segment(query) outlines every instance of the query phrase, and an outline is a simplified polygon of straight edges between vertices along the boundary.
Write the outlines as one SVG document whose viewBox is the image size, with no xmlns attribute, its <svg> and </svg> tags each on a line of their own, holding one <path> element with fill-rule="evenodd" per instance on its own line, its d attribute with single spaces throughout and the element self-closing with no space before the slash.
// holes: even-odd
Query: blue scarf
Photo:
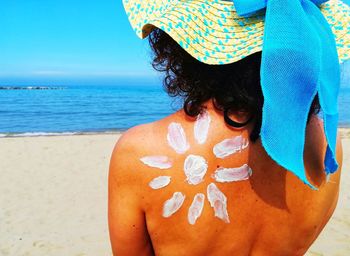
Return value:
<svg viewBox="0 0 350 256">
<path fill-rule="evenodd" d="M 238 15 L 246 17 L 257 11 L 266 8 L 261 68 L 261 83 L 264 99 L 261 133 L 261 141 L 268 155 L 279 164 L 296 175 L 306 184 L 315 189 L 306 178 L 303 158 L 305 139 L 305 134 L 308 115 L 314 97 L 318 94 L 323 115 L 325 136 L 328 143 L 324 162 L 326 175 L 335 172 L 338 168 L 336 157 L 336 144 L 338 117 L 337 101 L 340 83 L 340 68 L 334 35 L 328 23 L 317 5 L 327 1 L 315 0 L 233 0 Z"/>
</svg>

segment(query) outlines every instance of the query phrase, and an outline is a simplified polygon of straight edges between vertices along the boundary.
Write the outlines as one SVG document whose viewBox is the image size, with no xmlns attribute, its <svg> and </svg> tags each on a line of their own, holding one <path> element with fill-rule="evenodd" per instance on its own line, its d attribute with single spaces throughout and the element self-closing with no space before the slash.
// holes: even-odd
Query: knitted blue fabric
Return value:
<svg viewBox="0 0 350 256">
<path fill-rule="evenodd" d="M 318 93 L 324 121 L 324 129 L 328 145 L 324 161 L 326 174 L 333 173 L 339 168 L 335 157 L 338 117 L 337 100 L 340 83 L 340 68 L 335 39 L 330 27 L 317 5 L 326 1 L 313 0 L 233 0 L 238 15 L 247 16 L 266 7 L 265 25 L 261 67 L 261 83 L 264 99 L 261 133 L 261 138 L 263 146 L 272 159 L 282 166 L 296 175 L 306 184 L 315 189 L 306 178 L 303 157 L 307 119 L 310 107 L 315 96 Z"/>
</svg>

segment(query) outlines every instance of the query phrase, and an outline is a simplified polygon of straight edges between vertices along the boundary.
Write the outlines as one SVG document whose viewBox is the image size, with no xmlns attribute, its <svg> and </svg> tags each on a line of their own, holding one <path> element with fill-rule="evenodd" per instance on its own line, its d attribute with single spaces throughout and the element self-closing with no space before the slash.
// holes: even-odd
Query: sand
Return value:
<svg viewBox="0 0 350 256">
<path fill-rule="evenodd" d="M 107 180 L 109 160 L 113 147 L 119 135 L 77 135 L 73 136 L 10 138 L 0 138 L 0 255 L 20 256 L 25 255 L 58 255 L 62 256 L 105 255 L 111 255 L 108 232 L 107 219 Z"/>
<path fill-rule="evenodd" d="M 87 255 L 111 255 L 108 233 L 107 218 L 107 180 L 109 160 L 113 147 L 120 134 L 83 135 L 42 137 L 0 138 L 0 255 L 20 256 L 25 255 L 70 255 L 78 256 Z M 310 249 L 307 255 L 312 256 L 316 255 L 339 256 L 350 255 L 350 130 L 343 128 L 344 163 L 340 199 L 335 213 L 322 234 Z"/>
</svg>

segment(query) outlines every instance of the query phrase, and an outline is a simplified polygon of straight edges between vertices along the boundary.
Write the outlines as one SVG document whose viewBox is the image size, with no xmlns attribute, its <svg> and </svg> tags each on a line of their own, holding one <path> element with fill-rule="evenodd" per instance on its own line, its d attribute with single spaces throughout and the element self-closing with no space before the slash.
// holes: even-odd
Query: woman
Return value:
<svg viewBox="0 0 350 256">
<path fill-rule="evenodd" d="M 317 237 L 331 216 L 337 203 L 342 156 L 340 140 L 336 140 L 336 101 L 339 61 L 346 59 L 344 39 L 350 37 L 349 28 L 338 29 L 333 38 L 322 15 L 338 13 L 338 22 L 350 22 L 350 9 L 340 2 L 334 1 L 321 6 L 322 14 L 314 2 L 270 0 L 265 11 L 259 6 L 244 6 L 244 2 L 217 1 L 206 3 L 200 1 L 152 2 L 125 1 L 124 5 L 132 25 L 142 38 L 148 36 L 154 54 L 153 65 L 155 69 L 165 73 L 164 86 L 169 95 L 183 97 L 184 105 L 181 110 L 158 121 L 134 127 L 125 132 L 115 146 L 110 163 L 109 190 L 109 225 L 112 248 L 115 255 L 303 255 Z M 323 121 L 317 116 L 320 106 L 323 111 Z M 264 39 L 261 33 L 264 14 L 265 18 Z M 315 27 L 323 32 L 317 33 Z"/>
</svg>

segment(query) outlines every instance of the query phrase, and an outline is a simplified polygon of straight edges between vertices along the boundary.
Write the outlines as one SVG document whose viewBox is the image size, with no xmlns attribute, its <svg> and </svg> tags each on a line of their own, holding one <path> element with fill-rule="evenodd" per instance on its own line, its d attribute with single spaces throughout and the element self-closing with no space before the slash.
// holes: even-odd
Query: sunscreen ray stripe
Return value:
<svg viewBox="0 0 350 256">
<path fill-rule="evenodd" d="M 205 195 L 201 193 L 197 193 L 194 198 L 192 203 L 188 211 L 188 222 L 192 225 L 194 225 L 197 220 L 200 216 L 202 212 L 204 205 Z"/>
<path fill-rule="evenodd" d="M 170 183 L 171 179 L 171 177 L 169 176 L 160 176 L 153 179 L 153 180 L 149 182 L 149 186 L 153 189 L 158 189 L 162 188 L 166 186 Z"/>
<path fill-rule="evenodd" d="M 167 139 L 168 143 L 177 153 L 182 154 L 186 152 L 190 147 L 188 141 L 187 143 L 186 135 L 183 128 L 181 124 L 173 122 L 169 124 L 168 128 Z"/>
<path fill-rule="evenodd" d="M 185 199 L 185 196 L 180 192 L 174 192 L 173 196 L 164 203 L 163 208 L 163 217 L 167 218 L 171 216 L 180 209 Z"/>
<path fill-rule="evenodd" d="M 214 210 L 215 216 L 222 220 L 226 223 L 230 222 L 227 210 L 227 199 L 225 195 L 220 191 L 214 183 L 210 183 L 207 188 L 207 194 L 208 202 L 209 200 L 211 206 Z"/>
<path fill-rule="evenodd" d="M 252 171 L 250 167 L 246 164 L 245 164 L 240 167 L 234 168 L 227 168 L 221 167 L 217 168 L 215 172 L 212 176 L 217 182 L 231 182 L 247 180 L 252 175 Z"/>
<path fill-rule="evenodd" d="M 166 156 L 156 155 L 152 155 L 154 156 L 145 156 L 139 159 L 143 162 L 143 163 L 151 167 L 153 167 L 161 169 L 167 169 L 172 167 L 172 162 L 170 158 Z"/>
</svg>

